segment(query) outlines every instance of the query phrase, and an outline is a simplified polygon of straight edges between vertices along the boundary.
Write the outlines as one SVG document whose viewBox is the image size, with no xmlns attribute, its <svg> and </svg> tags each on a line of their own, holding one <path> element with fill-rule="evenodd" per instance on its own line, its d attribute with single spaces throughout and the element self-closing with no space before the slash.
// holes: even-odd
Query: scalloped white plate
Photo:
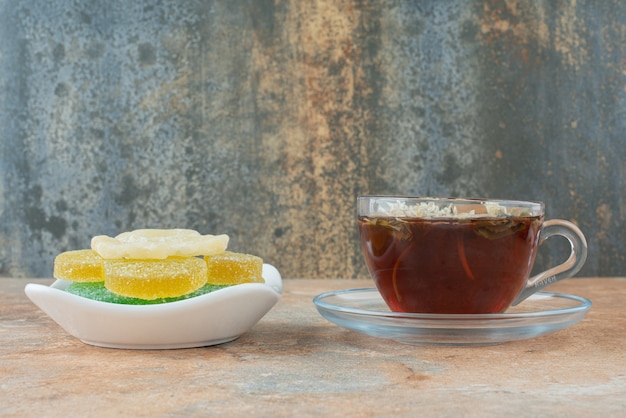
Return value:
<svg viewBox="0 0 626 418">
<path fill-rule="evenodd" d="M 261 319 L 278 301 L 282 292 L 282 279 L 277 269 L 271 265 L 263 264 L 264 284 L 254 283 L 237 285 L 185 300 L 161 304 L 147 305 L 126 305 L 95 301 L 63 291 L 71 283 L 59 279 L 49 286 L 30 283 L 26 285 L 25 292 L 31 301 L 71 335 L 90 345 L 113 348 L 136 349 L 171 349 L 210 346 L 234 340 L 247 331 Z"/>
</svg>

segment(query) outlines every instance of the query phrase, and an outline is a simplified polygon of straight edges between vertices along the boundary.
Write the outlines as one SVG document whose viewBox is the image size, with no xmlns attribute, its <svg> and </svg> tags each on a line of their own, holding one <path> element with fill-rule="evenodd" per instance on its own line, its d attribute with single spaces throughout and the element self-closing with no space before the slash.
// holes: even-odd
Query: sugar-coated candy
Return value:
<svg viewBox="0 0 626 418">
<path fill-rule="evenodd" d="M 95 251 L 88 249 L 69 251 L 58 254 L 54 260 L 53 273 L 53 278 L 78 282 L 101 282 L 104 280 L 103 265 L 103 260 Z"/>
<path fill-rule="evenodd" d="M 191 298 L 219 290 L 228 286 L 206 284 L 195 291 L 178 297 L 166 298 L 159 298 L 151 300 L 122 296 L 114 293 L 105 288 L 104 282 L 97 282 L 83 283 L 73 282 L 66 289 L 67 292 L 86 298 L 98 301 L 110 303 L 140 305 L 156 304 L 167 303 Z"/>
<path fill-rule="evenodd" d="M 91 248 L 105 259 L 118 259 L 122 258 L 137 259 L 163 259 L 174 256 L 188 257 L 214 254 L 225 251 L 229 241 L 228 235 L 201 235 L 198 231 L 187 229 L 139 229 L 133 231 L 125 232 L 113 237 L 102 235 L 93 237 L 91 241 Z"/>
<path fill-rule="evenodd" d="M 261 283 L 265 282 L 262 276 L 263 260 L 259 257 L 253 255 L 226 251 L 224 252 L 204 257 L 207 263 L 208 283 L 213 284 L 227 285 L 247 283 Z"/>
<path fill-rule="evenodd" d="M 122 259 L 104 260 L 104 267 L 105 287 L 112 292 L 122 296 L 151 300 L 162 298 L 178 297 L 197 290 L 207 282 L 207 266 L 203 259 L 198 257 L 170 257 L 166 259 Z"/>
</svg>

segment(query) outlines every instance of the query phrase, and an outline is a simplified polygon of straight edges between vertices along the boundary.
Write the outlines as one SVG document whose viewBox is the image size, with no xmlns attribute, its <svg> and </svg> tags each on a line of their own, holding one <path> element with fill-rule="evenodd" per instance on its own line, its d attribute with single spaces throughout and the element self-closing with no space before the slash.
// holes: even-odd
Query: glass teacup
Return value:
<svg viewBox="0 0 626 418">
<path fill-rule="evenodd" d="M 562 220 L 544 220 L 545 209 L 543 202 L 484 199 L 431 198 L 392 196 L 362 196 L 357 199 L 358 222 L 362 247 L 367 267 L 377 288 L 390 309 L 398 312 L 472 314 L 504 312 L 509 306 L 517 304 L 547 285 L 574 275 L 582 268 L 587 256 L 587 243 L 581 230 L 570 222 Z M 563 235 L 571 244 L 570 256 L 564 263 L 529 278 L 539 245 L 552 235 Z"/>
</svg>

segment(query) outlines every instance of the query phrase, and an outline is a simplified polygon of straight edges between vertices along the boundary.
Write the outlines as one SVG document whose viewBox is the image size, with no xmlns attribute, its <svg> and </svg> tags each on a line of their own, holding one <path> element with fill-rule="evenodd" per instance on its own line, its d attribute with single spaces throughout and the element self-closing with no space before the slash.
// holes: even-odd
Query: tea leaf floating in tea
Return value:
<svg viewBox="0 0 626 418">
<path fill-rule="evenodd" d="M 412 237 L 412 231 L 407 225 L 406 221 L 396 218 L 371 218 L 366 220 L 373 225 L 391 229 L 395 234 L 395 238 L 405 240 L 410 240 Z"/>
<path fill-rule="evenodd" d="M 476 221 L 474 225 L 474 232 L 488 239 L 498 239 L 515 233 L 525 228 L 526 226 L 524 222 L 507 219 L 498 218 L 497 220 L 492 220 Z"/>
</svg>

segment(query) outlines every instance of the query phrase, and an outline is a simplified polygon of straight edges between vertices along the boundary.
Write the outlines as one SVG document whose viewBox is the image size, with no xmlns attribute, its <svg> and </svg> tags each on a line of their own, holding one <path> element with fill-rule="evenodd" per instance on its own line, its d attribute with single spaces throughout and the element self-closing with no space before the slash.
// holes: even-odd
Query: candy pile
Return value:
<svg viewBox="0 0 626 418">
<path fill-rule="evenodd" d="M 227 251 L 228 235 L 201 235 L 196 231 L 185 229 L 141 229 L 123 233 L 115 237 L 97 236 L 92 239 L 91 248 L 60 253 L 55 259 L 53 276 L 57 279 L 72 281 L 66 291 L 88 298 L 112 303 L 141 304 L 163 303 L 197 296 L 231 285 L 246 283 L 263 283 L 262 272 L 263 260 L 257 256 Z"/>
</svg>

